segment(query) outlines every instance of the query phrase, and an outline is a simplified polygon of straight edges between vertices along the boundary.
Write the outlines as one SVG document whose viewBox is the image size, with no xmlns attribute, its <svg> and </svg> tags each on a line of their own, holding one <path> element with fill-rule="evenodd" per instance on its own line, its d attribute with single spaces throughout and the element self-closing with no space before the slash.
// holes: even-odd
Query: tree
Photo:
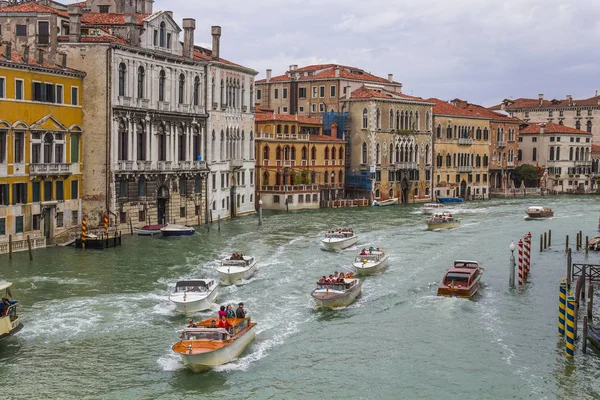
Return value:
<svg viewBox="0 0 600 400">
<path fill-rule="evenodd" d="M 520 186 L 520 182 L 525 181 L 525 186 L 537 186 L 538 181 L 540 177 L 540 172 L 537 167 L 527 164 L 523 164 L 515 168 L 516 177 Z"/>
</svg>

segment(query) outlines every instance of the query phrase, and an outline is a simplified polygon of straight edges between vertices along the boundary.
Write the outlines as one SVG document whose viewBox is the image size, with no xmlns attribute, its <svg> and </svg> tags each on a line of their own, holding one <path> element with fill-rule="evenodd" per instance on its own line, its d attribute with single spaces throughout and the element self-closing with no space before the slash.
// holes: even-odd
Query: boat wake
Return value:
<svg viewBox="0 0 600 400">
<path fill-rule="evenodd" d="M 179 355 L 178 355 L 169 348 L 168 353 L 162 356 L 157 359 L 157 363 L 163 371 L 174 371 L 179 370 L 185 368 L 181 360 Z"/>
</svg>

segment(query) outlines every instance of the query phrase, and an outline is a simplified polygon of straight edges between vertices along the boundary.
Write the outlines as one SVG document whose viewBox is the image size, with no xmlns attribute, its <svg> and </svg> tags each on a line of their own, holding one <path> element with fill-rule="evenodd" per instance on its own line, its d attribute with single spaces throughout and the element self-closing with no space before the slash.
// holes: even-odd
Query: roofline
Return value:
<svg viewBox="0 0 600 400">
<path fill-rule="evenodd" d="M 309 125 L 322 126 L 322 122 L 304 122 L 297 120 L 291 120 L 275 119 L 271 118 L 262 120 L 257 120 L 255 116 L 255 124 L 257 124 L 265 122 L 272 122 L 293 123 L 297 123 L 303 125 Z"/>
<path fill-rule="evenodd" d="M 410 99 L 390 99 L 374 97 L 367 97 L 369 98 L 340 99 L 340 101 L 358 102 L 363 101 L 370 101 L 374 100 L 376 101 L 393 102 L 397 102 L 399 101 L 413 103 L 413 104 L 428 105 L 434 106 L 436 104 L 425 101 L 422 101 Z"/>
<path fill-rule="evenodd" d="M 338 77 L 328 78 L 319 78 L 309 77 L 310 79 L 294 79 L 290 78 L 287 80 L 280 80 L 273 82 L 266 82 L 266 78 L 261 79 L 257 84 L 285 83 L 294 81 L 299 82 L 322 81 L 341 80 L 366 83 L 365 82 L 391 85 L 399 87 L 403 87 L 402 83 L 396 82 L 392 82 L 394 83 L 388 81 L 384 82 L 377 82 L 370 80 L 363 79 L 365 80 L 358 79 Z M 384 79 L 383 77 L 379 79 Z"/>
<path fill-rule="evenodd" d="M 12 62 L 0 60 L 0 67 L 35 70 L 35 71 L 74 77 L 80 78 L 84 78 L 88 73 L 74 69 L 70 69 L 66 70 L 61 67 L 55 68 L 46 67 L 33 64 Z"/>
<path fill-rule="evenodd" d="M 452 115 L 445 114 L 435 113 L 435 111 L 432 113 L 435 118 L 435 116 L 454 117 L 458 118 L 475 119 L 486 120 L 491 121 L 492 119 L 490 118 L 474 116 L 470 116 Z"/>
<path fill-rule="evenodd" d="M 210 61 L 205 61 L 203 62 L 207 62 L 209 66 L 214 65 L 220 67 L 220 68 L 236 70 L 237 71 L 242 72 L 255 76 L 259 74 L 259 72 L 249 67 L 247 67 L 235 64 L 229 64 L 215 60 L 208 60 Z"/>
</svg>

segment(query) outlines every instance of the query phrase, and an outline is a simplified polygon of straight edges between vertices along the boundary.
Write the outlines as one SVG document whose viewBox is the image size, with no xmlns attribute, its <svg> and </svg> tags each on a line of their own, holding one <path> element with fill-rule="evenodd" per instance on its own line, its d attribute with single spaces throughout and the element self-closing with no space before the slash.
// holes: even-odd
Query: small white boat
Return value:
<svg viewBox="0 0 600 400">
<path fill-rule="evenodd" d="M 529 207 L 526 211 L 527 217 L 526 215 L 525 219 L 533 220 L 536 219 L 545 219 L 553 217 L 553 212 L 551 208 L 538 206 L 531 206 L 533 207 Z"/>
<path fill-rule="evenodd" d="M 349 278 L 345 278 L 340 282 L 325 282 L 321 279 L 317 284 L 317 288 L 312 291 L 311 295 L 315 300 L 317 307 L 322 308 L 329 308 L 346 307 L 355 301 L 362 291 L 362 283 L 358 278 L 353 277 Z"/>
<path fill-rule="evenodd" d="M 193 227 L 189 226 L 174 224 L 168 224 L 160 229 L 163 236 L 187 236 L 195 234 L 195 229 Z"/>
<path fill-rule="evenodd" d="M 380 201 L 374 200 L 372 205 L 377 207 L 390 206 L 398 204 L 398 198 L 391 198 L 389 199 Z"/>
<path fill-rule="evenodd" d="M 434 213 L 442 211 L 445 207 L 445 205 L 441 203 L 425 203 L 422 207 L 421 209 L 423 214 L 434 214 Z"/>
<path fill-rule="evenodd" d="M 451 229 L 456 228 L 460 226 L 460 221 L 454 218 L 452 214 L 448 212 L 441 213 L 437 213 L 429 219 L 427 221 L 427 225 L 429 230 L 440 229 Z"/>
<path fill-rule="evenodd" d="M 10 288 L 13 283 L 1 280 L 0 281 L 0 291 L 6 291 L 1 295 L 0 308 L 0 340 L 4 339 L 19 332 L 23 327 L 23 326 L 17 313 L 17 308 L 19 304 L 19 300 L 13 300 Z"/>
<path fill-rule="evenodd" d="M 354 233 L 352 229 L 341 229 L 336 231 L 328 232 L 326 235 L 321 241 L 323 245 L 326 250 L 341 250 L 352 246 L 357 243 L 358 237 Z"/>
<path fill-rule="evenodd" d="M 175 304 L 177 312 L 187 314 L 210 309 L 214 301 L 218 294 L 218 283 L 211 279 L 200 279 L 196 280 L 187 280 L 177 282 L 174 292 L 169 296 L 169 300 Z"/>
<path fill-rule="evenodd" d="M 254 339 L 256 334 L 255 330 L 256 322 L 250 322 L 250 318 L 231 318 L 227 320 L 231 326 L 229 329 L 218 328 L 216 324 L 218 318 L 214 317 L 200 322 L 194 327 L 185 328 L 181 336 L 181 340 L 172 346 L 172 350 L 179 354 L 185 366 L 195 372 L 203 371 L 235 360 Z"/>
<path fill-rule="evenodd" d="M 166 225 L 161 224 L 157 224 L 155 225 L 146 225 L 140 228 L 136 228 L 135 230 L 137 234 L 137 235 L 144 236 L 152 236 L 157 234 L 161 234 L 161 229 L 165 227 Z"/>
<path fill-rule="evenodd" d="M 358 275 L 369 275 L 373 274 L 378 273 L 384 270 L 388 267 L 388 261 L 389 255 L 383 250 L 379 248 L 375 250 L 371 249 L 368 251 L 363 250 L 363 252 L 357 256 L 353 265 Z"/>
<path fill-rule="evenodd" d="M 221 261 L 221 265 L 217 268 L 220 278 L 220 284 L 225 285 L 230 285 L 237 281 L 250 278 L 256 270 L 257 262 L 254 257 L 246 256 L 235 256 L 233 255 Z"/>
</svg>

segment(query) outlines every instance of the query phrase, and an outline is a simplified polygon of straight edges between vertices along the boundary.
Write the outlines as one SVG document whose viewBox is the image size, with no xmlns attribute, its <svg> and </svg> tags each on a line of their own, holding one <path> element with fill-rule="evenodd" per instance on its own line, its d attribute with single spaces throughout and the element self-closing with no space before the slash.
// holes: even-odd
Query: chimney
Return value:
<svg viewBox="0 0 600 400">
<path fill-rule="evenodd" d="M 271 79 L 272 70 L 271 69 L 267 69 L 266 72 L 266 82 L 269 83 Z"/>
<path fill-rule="evenodd" d="M 23 60 L 25 64 L 29 63 L 29 45 L 23 45 Z"/>
<path fill-rule="evenodd" d="M 595 96 L 593 97 L 597 97 L 598 95 L 598 90 L 595 91 Z"/>
<path fill-rule="evenodd" d="M 212 57 L 215 59 L 219 59 L 220 53 L 220 45 L 221 27 L 219 26 L 213 26 L 211 27 L 212 39 L 213 37 L 212 44 Z"/>
<path fill-rule="evenodd" d="M 66 68 L 67 66 L 67 54 L 65 53 L 60 53 L 61 57 L 61 66 L 62 68 Z"/>
<path fill-rule="evenodd" d="M 545 132 L 545 124 L 540 124 L 540 134 L 542 134 L 542 136 Z"/>
<path fill-rule="evenodd" d="M 572 96 L 573 95 L 567 95 L 568 105 L 571 106 L 573 105 Z"/>
<path fill-rule="evenodd" d="M 70 5 L 68 6 L 69 22 L 69 42 L 79 42 L 81 37 L 81 19 L 82 11 L 81 7 L 77 6 Z"/>
<path fill-rule="evenodd" d="M 126 29 L 126 38 L 128 43 L 136 45 L 135 28 L 135 24 L 137 21 L 137 17 L 133 15 L 125 15 L 124 17 L 124 21 Z"/>
<path fill-rule="evenodd" d="M 333 137 L 337 137 L 338 127 L 338 126 L 335 122 L 333 123 L 332 123 L 330 127 L 331 135 Z"/>
<path fill-rule="evenodd" d="M 183 21 L 184 36 L 183 47 L 183 56 L 187 58 L 193 58 L 194 42 L 194 33 L 196 25 L 196 20 L 192 18 L 184 18 Z"/>
<path fill-rule="evenodd" d="M 297 70 L 298 69 L 298 65 L 296 64 L 293 65 L 293 70 Z"/>
<path fill-rule="evenodd" d="M 335 69 L 335 77 L 338 78 L 340 77 L 340 70 L 337 66 Z"/>
<path fill-rule="evenodd" d="M 12 47 L 11 42 L 9 41 L 4 41 L 2 42 L 3 46 L 3 54 L 5 57 L 7 61 L 11 61 Z"/>
<path fill-rule="evenodd" d="M 544 94 L 539 94 L 538 97 L 538 103 L 539 107 L 542 107 L 544 98 Z"/>
<path fill-rule="evenodd" d="M 38 48 L 37 51 L 38 52 L 37 57 L 37 62 L 40 66 L 41 65 L 44 63 L 44 50 L 40 48 Z"/>
<path fill-rule="evenodd" d="M 293 71 L 294 69 L 294 65 L 290 65 L 289 67 L 289 71 Z"/>
<path fill-rule="evenodd" d="M 391 83 L 393 83 L 393 74 L 389 73 L 391 74 L 388 74 L 388 81 Z"/>
<path fill-rule="evenodd" d="M 346 87 L 346 97 L 348 100 L 351 96 L 351 91 L 352 93 L 351 87 L 352 86 L 348 85 Z"/>
</svg>

